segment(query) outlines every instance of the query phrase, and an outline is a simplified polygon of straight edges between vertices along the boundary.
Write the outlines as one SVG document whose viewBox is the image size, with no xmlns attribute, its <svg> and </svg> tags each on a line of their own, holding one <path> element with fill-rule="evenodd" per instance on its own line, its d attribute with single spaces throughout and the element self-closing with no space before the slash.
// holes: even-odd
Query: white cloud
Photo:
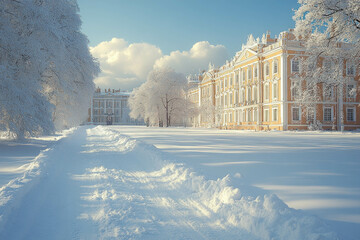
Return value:
<svg viewBox="0 0 360 240">
<path fill-rule="evenodd" d="M 192 73 L 198 73 L 199 71 L 207 68 L 211 61 L 215 66 L 219 66 L 225 63 L 225 61 L 228 57 L 227 52 L 225 47 L 221 45 L 217 45 L 215 46 L 206 41 L 202 41 L 194 44 L 190 51 L 184 51 L 182 52 L 178 51 L 174 51 L 169 54 L 171 55 L 164 56 L 156 61 L 154 67 L 158 68 L 165 67 L 172 67 L 175 71 L 180 72 L 187 74 Z"/>
<path fill-rule="evenodd" d="M 106 41 L 90 49 L 93 56 L 99 60 L 102 71 L 101 75 L 95 80 L 95 84 L 103 88 L 118 88 L 131 90 L 132 88 L 140 86 L 146 79 L 147 75 L 153 68 L 166 67 L 171 67 L 176 71 L 186 74 L 199 72 L 202 69 L 207 69 L 209 62 L 211 62 L 217 66 L 222 65 L 227 58 L 227 52 L 225 47 L 221 45 L 212 45 L 206 41 L 195 43 L 189 51 L 174 51 L 167 55 L 163 55 L 161 49 L 153 45 L 146 43 L 136 43 L 130 44 L 123 39 L 114 38 L 110 41 Z"/>
<path fill-rule="evenodd" d="M 98 86 L 108 88 L 112 88 L 131 89 L 140 85 L 145 80 L 147 75 L 152 69 L 155 61 L 163 55 L 160 49 L 153 45 L 146 43 L 137 43 L 129 44 L 123 39 L 114 38 L 110 41 L 106 41 L 90 49 L 93 56 L 99 60 L 101 68 L 103 72 L 95 81 Z"/>
</svg>

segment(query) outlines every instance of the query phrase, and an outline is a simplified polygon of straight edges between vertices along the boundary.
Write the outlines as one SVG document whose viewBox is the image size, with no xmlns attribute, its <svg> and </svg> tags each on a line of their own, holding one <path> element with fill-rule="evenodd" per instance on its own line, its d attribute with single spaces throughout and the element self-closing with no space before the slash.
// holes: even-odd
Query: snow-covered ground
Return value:
<svg viewBox="0 0 360 240">
<path fill-rule="evenodd" d="M 222 131 L 210 129 L 195 129 L 173 128 L 165 129 L 125 126 L 100 127 L 81 127 L 61 140 L 39 148 L 50 147 L 16 172 L 14 167 L 8 167 L 8 172 L 15 172 L 18 176 L 0 189 L 0 239 L 250 239 L 355 239 L 359 239 L 360 213 L 360 181 L 359 177 L 360 163 L 360 133 L 311 133 Z M 9 150 L 7 155 L 0 151 L 0 160 L 14 156 L 20 159 L 21 155 L 12 155 Z M 17 146 L 26 156 L 24 146 Z M 36 155 L 37 148 L 29 156 Z M 291 209 L 284 202 L 291 207 L 304 210 Z"/>
</svg>

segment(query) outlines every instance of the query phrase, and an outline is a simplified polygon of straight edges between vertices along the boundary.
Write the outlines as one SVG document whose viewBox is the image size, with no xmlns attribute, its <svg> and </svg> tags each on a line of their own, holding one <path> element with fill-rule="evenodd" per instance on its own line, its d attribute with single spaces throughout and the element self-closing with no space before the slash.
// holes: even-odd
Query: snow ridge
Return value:
<svg viewBox="0 0 360 240">
<path fill-rule="evenodd" d="M 2 230 L 4 222 L 7 220 L 7 217 L 11 212 L 20 202 L 22 198 L 26 193 L 30 191 L 32 187 L 36 184 L 40 177 L 43 172 L 44 165 L 47 158 L 47 153 L 53 150 L 50 148 L 42 151 L 28 166 L 26 170 L 23 175 L 23 176 L 16 178 L 12 180 L 7 184 L 0 188 L 0 230 Z"/>
<path fill-rule="evenodd" d="M 97 127 L 88 131 L 88 135 L 94 140 L 101 138 L 108 140 L 98 146 L 94 144 L 91 151 L 104 151 L 104 144 L 112 146 L 109 151 L 129 152 L 136 153 L 135 165 L 146 166 L 144 170 L 135 170 L 128 165 L 120 169 L 101 166 L 86 169 L 85 174 L 74 176 L 77 181 L 86 181 L 91 184 L 87 186 L 90 191 L 82 197 L 82 200 L 95 206 L 92 211 L 82 213 L 78 218 L 99 223 L 99 232 L 102 232 L 101 239 L 110 239 L 114 238 L 127 239 L 259 239 L 337 239 L 337 237 L 320 219 L 289 208 L 276 196 L 272 194 L 261 195 L 254 197 L 242 194 L 240 189 L 231 187 L 229 175 L 215 181 L 206 179 L 180 164 L 176 164 L 168 160 L 164 160 L 162 152 L 151 145 L 122 135 L 117 131 L 102 127 Z"/>
</svg>

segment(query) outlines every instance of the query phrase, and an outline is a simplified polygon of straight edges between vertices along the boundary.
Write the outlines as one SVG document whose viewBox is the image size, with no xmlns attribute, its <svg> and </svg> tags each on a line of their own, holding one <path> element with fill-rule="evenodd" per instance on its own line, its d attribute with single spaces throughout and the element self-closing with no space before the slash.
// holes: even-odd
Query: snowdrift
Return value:
<svg viewBox="0 0 360 240">
<path fill-rule="evenodd" d="M 76 159 L 83 158 L 81 171 L 76 174 L 67 175 L 74 182 L 70 184 L 81 186 L 82 191 L 78 197 L 79 201 L 72 201 L 73 209 L 79 209 L 79 213 L 76 217 L 77 225 L 83 226 L 83 231 L 77 231 L 84 235 L 84 239 L 245 239 L 249 240 L 272 239 L 312 240 L 329 239 L 338 239 L 336 233 L 332 232 L 321 219 L 290 208 L 275 195 L 271 194 L 261 194 L 255 197 L 248 194 L 240 189 L 232 187 L 230 175 L 215 181 L 206 179 L 190 169 L 167 158 L 165 154 L 153 146 L 121 134 L 115 129 L 101 126 L 86 130 L 86 140 L 78 150 L 78 154 L 71 159 L 65 160 L 63 164 L 67 166 Z M 59 164 L 45 159 L 58 154 L 63 151 L 56 152 L 60 146 L 56 146 L 53 150 L 42 153 L 34 162 L 34 166 L 28 170 L 24 177 L 13 181 L 0 190 L 0 210 L 2 224 L 7 221 L 7 217 L 21 200 L 23 195 L 30 191 L 39 182 L 37 177 L 45 172 L 46 165 Z M 94 225 L 97 230 L 95 235 L 86 234 L 86 229 L 94 229 Z M 77 130 L 74 135 L 79 134 Z"/>
</svg>

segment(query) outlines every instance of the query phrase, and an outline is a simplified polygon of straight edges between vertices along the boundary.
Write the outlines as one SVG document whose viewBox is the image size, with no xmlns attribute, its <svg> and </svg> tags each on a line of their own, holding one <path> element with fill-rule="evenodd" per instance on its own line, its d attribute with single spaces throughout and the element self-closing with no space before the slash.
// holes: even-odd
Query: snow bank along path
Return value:
<svg viewBox="0 0 360 240">
<path fill-rule="evenodd" d="M 239 189 L 232 187 L 228 177 L 214 181 L 207 180 L 181 165 L 162 158 L 161 151 L 152 146 L 123 135 L 115 129 L 100 126 L 93 128 L 81 127 L 70 136 L 63 139 L 53 148 L 42 152 L 35 160 L 23 176 L 12 181 L 0 190 L 0 239 L 248 239 L 306 239 L 310 240 L 323 239 L 337 239 L 336 235 L 319 219 L 289 208 L 274 195 L 260 195 L 256 197 L 246 195 Z"/>
</svg>

